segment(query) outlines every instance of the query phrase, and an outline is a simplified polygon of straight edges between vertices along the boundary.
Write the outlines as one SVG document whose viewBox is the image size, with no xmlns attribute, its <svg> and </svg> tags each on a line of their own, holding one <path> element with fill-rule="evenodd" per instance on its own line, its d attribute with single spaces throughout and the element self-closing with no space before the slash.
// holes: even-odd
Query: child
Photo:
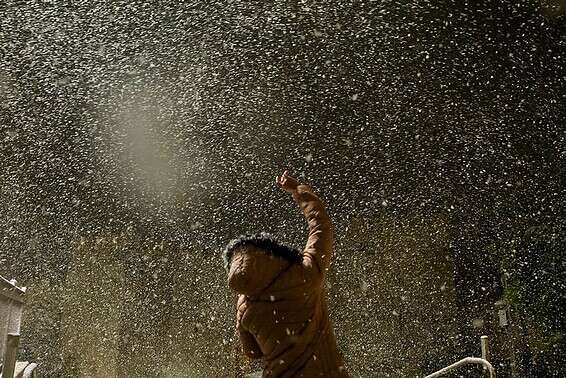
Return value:
<svg viewBox="0 0 566 378">
<path fill-rule="evenodd" d="M 268 234 L 246 235 L 232 241 L 226 248 L 223 255 L 230 288 L 238 294 L 237 309 L 237 328 L 245 355 L 251 358 L 262 358 L 264 362 L 263 377 L 347 377 L 342 358 L 337 349 L 335 337 L 328 314 L 324 284 L 326 273 L 329 268 L 334 243 L 332 225 L 321 201 L 308 186 L 300 184 L 285 171 L 281 177 L 277 177 L 276 182 L 279 187 L 290 194 L 302 210 L 308 223 L 309 231 L 308 241 L 303 252 L 281 245 Z"/>
</svg>

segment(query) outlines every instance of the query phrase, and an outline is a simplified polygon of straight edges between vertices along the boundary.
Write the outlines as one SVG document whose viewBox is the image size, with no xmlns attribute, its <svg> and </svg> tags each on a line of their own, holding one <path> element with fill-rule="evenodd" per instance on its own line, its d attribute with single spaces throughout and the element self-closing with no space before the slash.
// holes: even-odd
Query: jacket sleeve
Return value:
<svg viewBox="0 0 566 378">
<path fill-rule="evenodd" d="M 248 330 L 244 328 L 240 321 L 241 315 L 238 305 L 237 316 L 237 323 L 236 327 L 242 346 L 243 351 L 246 357 L 253 359 L 262 358 L 263 354 L 255 338 Z"/>
<path fill-rule="evenodd" d="M 311 188 L 306 185 L 300 185 L 297 189 L 293 196 L 303 212 L 307 222 L 309 231 L 308 238 L 304 251 L 303 261 L 305 265 L 314 265 L 320 273 L 324 275 L 329 268 L 334 246 L 334 237 L 332 224 L 328 215 L 320 198 L 313 193 Z"/>
<path fill-rule="evenodd" d="M 261 358 L 263 355 L 254 337 L 250 332 L 246 330 L 240 325 L 238 325 L 238 331 L 241 343 L 242 343 L 242 348 L 244 353 L 248 358 L 253 359 Z"/>
</svg>

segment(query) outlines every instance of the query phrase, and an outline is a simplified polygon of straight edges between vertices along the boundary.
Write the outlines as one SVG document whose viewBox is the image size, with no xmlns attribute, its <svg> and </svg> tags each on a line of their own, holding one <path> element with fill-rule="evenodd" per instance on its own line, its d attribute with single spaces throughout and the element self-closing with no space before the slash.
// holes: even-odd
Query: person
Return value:
<svg viewBox="0 0 566 378">
<path fill-rule="evenodd" d="M 301 184 L 286 171 L 276 179 L 276 184 L 283 190 L 290 193 L 303 212 L 309 228 L 308 240 L 303 252 L 288 247 L 278 242 L 269 234 L 244 235 L 230 242 L 222 253 L 228 277 L 228 285 L 237 295 L 236 325 L 244 354 L 251 359 L 264 359 L 263 377 L 348 377 L 342 357 L 338 350 L 332 324 L 329 318 L 325 290 L 325 281 L 333 252 L 334 239 L 332 225 L 322 202 L 309 186 Z"/>
</svg>

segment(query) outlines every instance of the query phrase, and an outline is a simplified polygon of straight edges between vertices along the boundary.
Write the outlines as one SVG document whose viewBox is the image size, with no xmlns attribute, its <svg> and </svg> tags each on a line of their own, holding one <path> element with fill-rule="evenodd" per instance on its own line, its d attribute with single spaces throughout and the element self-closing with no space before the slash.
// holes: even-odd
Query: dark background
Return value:
<svg viewBox="0 0 566 378">
<path fill-rule="evenodd" d="M 438 363 L 419 361 L 420 371 L 429 373 L 460 356 L 477 355 L 477 331 L 470 324 L 496 311 L 495 302 L 504 299 L 511 305 L 513 330 L 501 330 L 496 321 L 486 322 L 485 329 L 504 345 L 515 339 L 513 351 L 499 353 L 503 375 L 512 374 L 509 361 L 515 361 L 525 376 L 559 376 L 564 364 L 564 259 L 565 238 L 564 189 L 566 150 L 564 72 L 564 4 L 533 1 L 383 1 L 251 2 L 83 1 L 5 1 L 0 4 L 0 273 L 29 286 L 55 289 L 69 282 L 76 250 L 99 251 L 101 240 L 113 240 L 121 252 L 112 252 L 116 275 L 140 292 L 156 284 L 151 304 L 176 297 L 168 282 L 186 268 L 198 277 L 200 268 L 185 267 L 183 257 L 209 267 L 218 292 L 223 293 L 219 252 L 229 239 L 243 232 L 267 230 L 300 247 L 305 228 L 292 203 L 272 183 L 285 168 L 313 185 L 328 204 L 339 238 L 332 288 L 346 286 L 349 269 L 367 277 L 377 277 L 386 266 L 376 263 L 386 235 L 395 235 L 393 257 L 411 246 L 435 255 L 423 240 L 442 232 L 440 248 L 451 263 L 440 270 L 450 277 L 454 304 L 452 351 Z M 140 329 L 169 329 L 174 307 L 164 304 Z M 384 365 L 366 366 L 345 355 L 353 370 L 364 376 L 403 376 Z M 56 319 L 64 319 L 64 292 L 38 296 Z M 41 362 L 56 377 L 73 365 L 64 357 L 56 363 L 54 351 Z M 356 239 L 351 230 L 361 224 L 378 227 L 371 235 Z M 122 331 L 120 351 L 126 348 L 131 331 Z M 53 338 L 64 340 L 59 322 L 53 329 Z M 32 346 L 35 341 L 30 336 L 28 358 L 38 358 Z M 372 266 L 362 274 L 355 262 Z M 143 260 L 146 250 L 160 252 Z M 170 273 L 151 279 L 159 269 Z M 381 344 L 377 337 L 365 343 Z M 155 370 L 140 375 L 156 376 Z"/>
</svg>

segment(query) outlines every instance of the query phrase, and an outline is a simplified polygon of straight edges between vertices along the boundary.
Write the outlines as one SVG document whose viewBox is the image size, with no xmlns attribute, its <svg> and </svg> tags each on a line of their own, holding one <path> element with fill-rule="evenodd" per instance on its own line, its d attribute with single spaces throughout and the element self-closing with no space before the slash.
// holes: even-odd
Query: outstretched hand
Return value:
<svg viewBox="0 0 566 378">
<path fill-rule="evenodd" d="M 289 175 L 289 172 L 286 170 L 283 174 L 283 175 L 276 178 L 276 184 L 283 190 L 284 190 L 289 193 L 292 193 L 296 191 L 299 184 L 298 180 Z"/>
</svg>

